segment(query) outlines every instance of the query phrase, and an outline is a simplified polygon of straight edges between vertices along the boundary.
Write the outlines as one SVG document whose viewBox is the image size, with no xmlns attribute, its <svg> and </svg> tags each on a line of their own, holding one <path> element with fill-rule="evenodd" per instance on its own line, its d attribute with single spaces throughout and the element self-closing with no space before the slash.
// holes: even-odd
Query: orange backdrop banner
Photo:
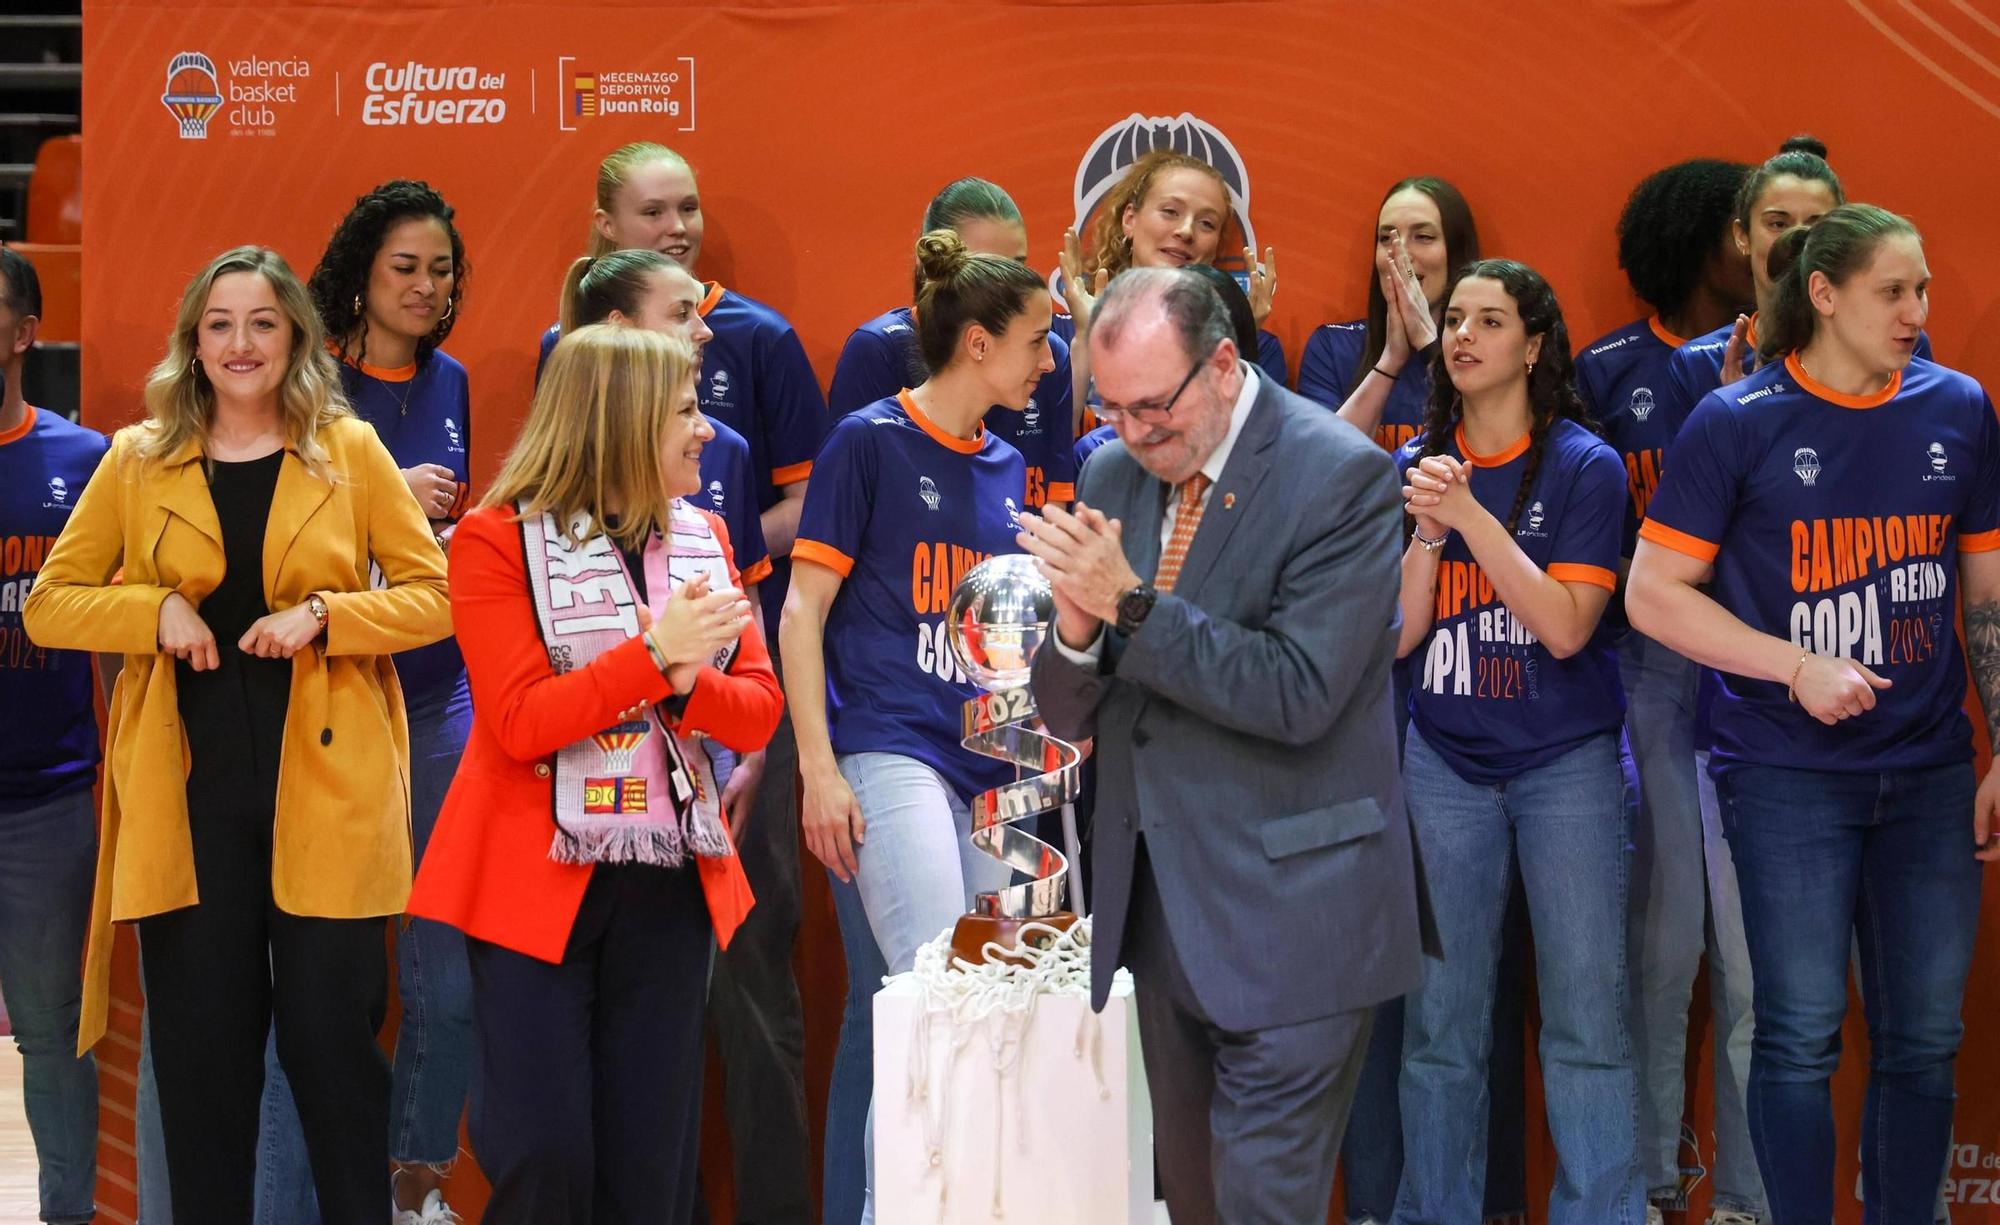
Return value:
<svg viewBox="0 0 2000 1225">
<path fill-rule="evenodd" d="M 1984 154 L 2000 136 L 2000 18 L 1961 0 L 1781 0 L 1753 5 L 1669 0 L 1549 0 L 1482 6 L 1310 2 L 882 4 L 739 0 L 725 7 L 520 0 L 510 3 L 361 0 L 335 5 L 86 0 L 83 388 L 86 421 L 107 430 L 138 415 L 143 374 L 161 355 L 181 286 L 212 254 L 244 241 L 278 247 L 303 276 L 351 200 L 391 176 L 428 179 L 457 207 L 472 272 L 450 349 L 471 372 L 475 486 L 493 472 L 528 405 L 538 334 L 554 317 L 561 272 L 584 245 L 596 162 L 615 145 L 643 137 L 679 148 L 698 170 L 708 228 L 701 273 L 778 307 L 794 322 L 823 381 L 852 326 L 906 299 L 919 215 L 934 189 L 965 173 L 997 180 L 1024 208 L 1036 264 L 1052 271 L 1063 229 L 1093 202 L 1134 146 L 1177 140 L 1226 170 L 1245 236 L 1276 247 L 1281 273 L 1272 323 L 1294 363 L 1312 326 L 1363 314 L 1375 209 L 1387 183 L 1420 172 L 1451 178 L 1474 206 L 1485 250 L 1536 264 L 1560 292 L 1579 344 L 1639 315 L 1616 265 L 1613 224 L 1627 192 L 1650 169 L 1692 155 L 1759 161 L 1797 130 L 1823 137 L 1852 195 L 1909 214 L 1923 230 L 1935 279 L 1931 333 L 1939 359 L 1985 380 L 2000 376 L 2000 350 L 1974 341 L 2000 314 L 2000 282 L 1979 272 L 1994 251 L 1985 205 L 2000 194 L 2000 163 Z M 1950 1189 L 1959 1221 L 1999 1222 L 2000 1168 L 2000 955 L 1986 939 L 1971 983 Z M 129 1215 L 129 1045 L 137 1013 L 126 1009 L 106 1080 L 110 1219 Z M 801 954 L 820 1068 L 840 1001 L 830 909 L 809 906 Z M 1855 1013 L 1840 1078 L 1842 1221 L 1856 1220 L 1854 1150 L 1867 1036 Z M 1547 1187 L 1550 1154 L 1532 1122 L 1533 1183 Z"/>
</svg>

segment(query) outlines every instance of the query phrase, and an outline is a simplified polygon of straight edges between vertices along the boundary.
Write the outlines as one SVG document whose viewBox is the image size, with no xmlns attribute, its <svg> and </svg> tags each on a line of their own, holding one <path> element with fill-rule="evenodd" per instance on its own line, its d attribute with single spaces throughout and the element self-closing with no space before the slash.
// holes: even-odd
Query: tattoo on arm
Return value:
<svg viewBox="0 0 2000 1225">
<path fill-rule="evenodd" d="M 1971 673 L 1984 710 L 1992 744 L 2000 748 L 2000 600 L 1990 600 L 1980 603 L 1968 603 L 1964 609 L 1964 618 L 1967 652 Z"/>
</svg>

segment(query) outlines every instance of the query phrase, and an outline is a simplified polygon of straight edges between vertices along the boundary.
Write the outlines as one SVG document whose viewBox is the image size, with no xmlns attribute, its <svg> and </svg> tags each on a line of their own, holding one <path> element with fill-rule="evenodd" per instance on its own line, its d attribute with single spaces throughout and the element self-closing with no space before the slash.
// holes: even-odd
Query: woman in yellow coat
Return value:
<svg viewBox="0 0 2000 1225">
<path fill-rule="evenodd" d="M 119 432 L 23 607 L 27 633 L 41 645 L 122 654 L 126 660 L 111 702 L 102 832 L 79 1049 L 102 1036 L 112 922 L 137 922 L 175 1213 L 220 1225 L 249 1223 L 265 1034 L 275 1024 L 279 1057 L 296 1096 L 325 1225 L 379 1225 L 387 1214 L 389 1068 L 374 1040 L 387 1004 L 384 918 L 403 911 L 411 881 L 407 728 L 391 653 L 435 641 L 450 632 L 443 555 L 388 450 L 345 406 L 316 315 L 298 279 L 275 252 L 247 246 L 221 254 L 187 286 L 167 355 L 146 384 L 147 420 Z"/>
</svg>

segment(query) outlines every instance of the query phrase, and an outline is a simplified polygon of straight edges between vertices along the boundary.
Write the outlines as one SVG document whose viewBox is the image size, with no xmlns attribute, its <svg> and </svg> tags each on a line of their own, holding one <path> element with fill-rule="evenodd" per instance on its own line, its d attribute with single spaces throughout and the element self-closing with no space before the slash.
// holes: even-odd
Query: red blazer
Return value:
<svg viewBox="0 0 2000 1225">
<path fill-rule="evenodd" d="M 637 637 L 568 674 L 555 675 L 542 642 L 525 567 L 520 530 L 507 511 L 487 507 L 463 517 L 449 549 L 449 584 L 453 625 L 468 668 L 475 713 L 467 746 L 417 875 L 407 912 L 453 925 L 471 936 L 553 963 L 561 960 L 594 866 L 558 863 L 548 856 L 554 832 L 551 777 L 558 750 L 615 722 L 620 711 L 668 698 L 671 687 Z M 732 749 L 748 753 L 765 747 L 781 716 L 783 700 L 765 644 L 754 626 L 745 630 L 729 672 L 704 667 L 676 726 L 701 730 Z M 725 945 L 753 902 L 739 857 L 696 860 L 718 940 Z M 736 569 L 721 520 L 708 516 L 736 578 Z"/>
</svg>

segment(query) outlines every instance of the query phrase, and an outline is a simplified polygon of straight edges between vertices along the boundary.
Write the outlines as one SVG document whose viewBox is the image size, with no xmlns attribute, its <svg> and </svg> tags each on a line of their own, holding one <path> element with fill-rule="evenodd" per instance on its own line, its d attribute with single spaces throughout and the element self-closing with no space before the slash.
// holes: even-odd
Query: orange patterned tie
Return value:
<svg viewBox="0 0 2000 1225">
<path fill-rule="evenodd" d="M 1210 480 L 1203 474 L 1198 472 L 1182 485 L 1171 534 L 1162 556 L 1153 585 L 1158 592 L 1165 593 L 1172 591 L 1190 545 L 1199 527 L 1203 512 L 1203 497 Z"/>
</svg>

